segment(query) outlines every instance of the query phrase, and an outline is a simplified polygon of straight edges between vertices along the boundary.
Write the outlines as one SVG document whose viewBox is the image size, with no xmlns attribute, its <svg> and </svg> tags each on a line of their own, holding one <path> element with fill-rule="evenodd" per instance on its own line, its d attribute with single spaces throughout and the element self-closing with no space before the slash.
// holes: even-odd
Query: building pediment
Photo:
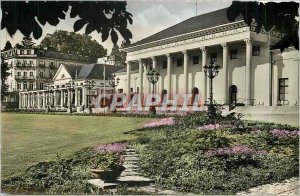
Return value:
<svg viewBox="0 0 300 196">
<path fill-rule="evenodd" d="M 72 77 L 68 70 L 66 68 L 64 64 L 61 64 L 55 75 L 53 79 L 54 81 L 57 80 L 72 79 Z"/>
</svg>

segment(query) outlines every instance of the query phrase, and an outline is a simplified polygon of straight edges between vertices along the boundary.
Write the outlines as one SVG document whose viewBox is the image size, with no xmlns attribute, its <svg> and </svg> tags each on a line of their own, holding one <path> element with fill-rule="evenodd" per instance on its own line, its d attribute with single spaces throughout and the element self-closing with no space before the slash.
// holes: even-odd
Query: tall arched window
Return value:
<svg viewBox="0 0 300 196">
<path fill-rule="evenodd" d="M 165 89 L 164 90 L 163 89 L 161 93 L 161 97 L 160 101 L 161 99 L 160 103 L 164 103 L 168 100 L 166 99 L 168 98 L 164 99 L 165 97 L 166 94 L 167 96 L 167 90 Z"/>
<path fill-rule="evenodd" d="M 237 86 L 235 85 L 231 85 L 229 88 L 229 104 L 234 105 L 236 105 L 237 99 Z"/>
<path fill-rule="evenodd" d="M 192 90 L 192 97 L 191 102 L 192 106 L 195 100 L 197 94 L 198 96 L 199 94 L 199 89 L 196 87 L 195 86 Z"/>
</svg>

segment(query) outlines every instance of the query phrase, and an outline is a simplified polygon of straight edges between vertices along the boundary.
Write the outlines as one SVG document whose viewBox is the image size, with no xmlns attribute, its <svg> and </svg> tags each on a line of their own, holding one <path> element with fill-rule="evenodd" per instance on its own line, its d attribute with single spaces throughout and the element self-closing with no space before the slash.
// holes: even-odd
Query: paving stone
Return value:
<svg viewBox="0 0 300 196">
<path fill-rule="evenodd" d="M 122 172 L 121 175 L 122 176 L 140 176 L 142 175 L 138 172 L 132 171 L 126 171 L 126 170 Z"/>
<path fill-rule="evenodd" d="M 88 180 L 87 182 L 96 186 L 100 188 L 105 189 L 114 188 L 120 184 L 118 183 L 105 183 L 103 180 L 99 179 L 90 179 L 92 180 Z"/>
<path fill-rule="evenodd" d="M 138 168 L 138 166 L 133 164 L 124 164 L 123 167 L 127 169 L 128 168 Z"/>
<path fill-rule="evenodd" d="M 119 177 L 117 180 L 117 181 L 122 182 L 150 182 L 154 181 L 152 179 L 140 176 L 125 176 L 123 177 Z"/>
<path fill-rule="evenodd" d="M 134 152 L 135 154 L 135 150 L 133 149 L 125 149 L 126 153 L 129 152 Z"/>
<path fill-rule="evenodd" d="M 298 195 L 299 191 L 299 183 L 298 178 L 292 178 L 287 180 L 286 180 L 281 183 L 278 183 L 268 184 L 252 188 L 247 191 L 237 193 L 237 195 Z"/>
<path fill-rule="evenodd" d="M 136 154 L 125 154 L 124 157 L 138 157 L 140 155 Z"/>
<path fill-rule="evenodd" d="M 124 162 L 129 161 L 139 161 L 139 158 L 137 157 L 125 157 Z"/>
<path fill-rule="evenodd" d="M 123 171 L 132 172 L 137 172 L 138 170 L 138 168 L 127 168 Z"/>
</svg>

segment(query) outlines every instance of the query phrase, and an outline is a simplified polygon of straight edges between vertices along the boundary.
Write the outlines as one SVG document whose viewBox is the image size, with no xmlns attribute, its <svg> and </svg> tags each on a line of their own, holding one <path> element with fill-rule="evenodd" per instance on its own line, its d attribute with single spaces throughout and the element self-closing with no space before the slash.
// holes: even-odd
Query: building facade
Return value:
<svg viewBox="0 0 300 196">
<path fill-rule="evenodd" d="M 121 49 L 127 53 L 127 68 L 116 73 L 121 80 L 120 84 L 117 88 L 118 92 L 123 92 L 127 94 L 141 93 L 143 95 L 151 93 L 151 87 L 146 76 L 147 71 L 154 68 L 161 74 L 155 89 L 155 93 L 162 94 L 167 94 L 170 101 L 177 94 L 199 94 L 203 103 L 208 100 L 209 92 L 209 83 L 204 71 L 203 67 L 212 61 L 220 66 L 219 75 L 213 79 L 213 90 L 215 102 L 222 104 L 276 106 L 281 105 L 298 106 L 299 102 L 299 56 L 298 51 L 293 48 L 286 49 L 282 54 L 279 50 L 271 50 L 271 46 L 278 42 L 282 35 L 273 31 L 268 33 L 263 30 L 258 34 L 254 32 L 255 24 L 250 27 L 239 16 L 235 22 L 228 21 L 226 15 L 226 9 L 222 9 L 207 14 L 196 16 Z"/>
<path fill-rule="evenodd" d="M 7 79 L 7 83 L 9 86 L 8 92 L 18 91 L 17 92 L 29 90 L 39 90 L 44 88 L 44 84 L 51 82 L 60 64 L 67 63 L 82 65 L 92 63 L 92 61 L 89 57 L 85 57 L 78 55 L 59 52 L 51 50 L 44 49 L 30 48 L 15 48 L 2 52 L 3 58 L 8 64 L 10 69 L 9 71 L 10 75 Z"/>
<path fill-rule="evenodd" d="M 100 108 L 103 101 L 99 99 L 99 95 L 105 94 L 109 95 L 113 93 L 113 88 L 109 84 L 107 79 L 113 73 L 122 68 L 123 67 L 101 64 L 87 64 L 83 65 L 73 64 L 61 64 L 53 78 L 52 82 L 47 84 L 45 89 L 35 90 L 31 90 L 19 92 L 19 109 L 28 109 L 43 110 L 48 107 L 54 111 L 67 111 L 68 108 L 72 108 L 75 111 L 80 112 L 85 110 L 89 105 L 93 108 Z M 93 84 L 88 85 L 89 81 Z"/>
</svg>

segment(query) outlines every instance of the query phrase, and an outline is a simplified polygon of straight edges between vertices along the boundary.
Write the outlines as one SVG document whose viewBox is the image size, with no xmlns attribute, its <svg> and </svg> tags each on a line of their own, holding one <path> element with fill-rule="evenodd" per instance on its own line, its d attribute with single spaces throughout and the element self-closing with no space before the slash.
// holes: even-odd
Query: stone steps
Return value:
<svg viewBox="0 0 300 196">
<path fill-rule="evenodd" d="M 92 180 L 88 180 L 87 182 L 96 186 L 102 189 L 110 189 L 115 188 L 121 184 L 119 183 L 105 183 L 103 180 L 99 179 L 90 179 Z"/>
<path fill-rule="evenodd" d="M 141 173 L 138 172 L 139 164 L 139 156 L 134 149 L 130 148 L 129 148 L 124 152 L 126 152 L 124 156 L 123 154 L 124 161 L 123 166 L 125 169 L 117 180 L 120 184 L 124 184 L 128 186 L 149 186 L 152 181 L 153 183 L 153 180 L 149 178 L 143 177 Z"/>
</svg>

